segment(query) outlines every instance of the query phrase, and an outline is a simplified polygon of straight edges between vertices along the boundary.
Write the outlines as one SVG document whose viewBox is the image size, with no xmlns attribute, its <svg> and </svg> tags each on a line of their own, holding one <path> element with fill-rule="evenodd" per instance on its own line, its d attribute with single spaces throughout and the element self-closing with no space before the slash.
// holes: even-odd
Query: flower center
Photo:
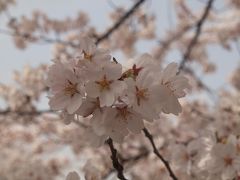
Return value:
<svg viewBox="0 0 240 180">
<path fill-rule="evenodd" d="M 97 81 L 95 82 L 100 86 L 100 90 L 102 91 L 105 90 L 109 90 L 110 88 L 110 86 L 113 81 L 111 80 L 107 80 L 106 75 L 104 75 L 102 79 L 103 80 Z"/>
<path fill-rule="evenodd" d="M 83 50 L 84 59 L 91 61 L 92 59 L 92 55 L 87 53 L 87 52 Z"/>
<path fill-rule="evenodd" d="M 233 159 L 232 158 L 227 156 L 227 157 L 224 158 L 225 167 L 226 166 L 231 166 L 233 162 Z"/>
<path fill-rule="evenodd" d="M 135 81 L 136 79 L 136 78 L 141 70 L 144 68 L 142 67 L 137 68 L 135 63 L 132 68 L 127 70 L 127 71 L 124 72 L 120 78 L 120 80 L 124 80 L 126 78 L 132 77 Z"/>
<path fill-rule="evenodd" d="M 136 91 L 137 104 L 140 105 L 141 101 L 142 100 L 146 100 L 148 95 L 147 91 L 148 93 L 148 89 L 147 88 L 143 89 L 139 89 L 137 86 L 135 87 Z"/>
<path fill-rule="evenodd" d="M 127 118 L 130 113 L 128 110 L 127 106 L 123 107 L 117 107 L 116 109 L 118 110 L 118 114 L 125 120 L 127 120 Z"/>
<path fill-rule="evenodd" d="M 64 90 L 66 96 L 67 95 L 68 95 L 72 97 L 73 96 L 77 93 L 78 93 L 77 87 L 77 83 L 72 83 L 72 82 L 68 80 L 68 83 Z"/>
</svg>

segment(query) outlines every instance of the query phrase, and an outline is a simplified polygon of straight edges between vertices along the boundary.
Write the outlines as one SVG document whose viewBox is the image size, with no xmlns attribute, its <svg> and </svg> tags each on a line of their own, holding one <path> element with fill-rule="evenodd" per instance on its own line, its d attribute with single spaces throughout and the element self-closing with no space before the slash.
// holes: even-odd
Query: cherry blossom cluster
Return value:
<svg viewBox="0 0 240 180">
<path fill-rule="evenodd" d="M 47 89 L 45 81 L 47 65 L 41 65 L 37 67 L 26 66 L 23 70 L 14 72 L 14 84 L 6 83 L 0 83 L 0 96 L 3 101 L 0 112 L 0 179 L 22 180 L 57 179 L 78 180 L 83 176 L 87 180 L 115 179 L 108 147 L 94 148 L 86 145 L 90 142 L 96 146 L 100 145 L 109 137 L 120 143 L 114 144 L 119 154 L 119 160 L 124 167 L 124 174 L 128 179 L 147 180 L 171 180 L 169 173 L 164 165 L 152 152 L 152 148 L 147 140 L 138 134 L 144 126 L 150 130 L 156 146 L 159 151 L 168 162 L 177 178 L 187 180 L 236 180 L 240 178 L 239 158 L 240 116 L 240 69 L 237 65 L 231 77 L 231 82 L 223 82 L 227 79 L 223 76 L 217 80 L 225 85 L 217 91 L 211 84 L 207 85 L 209 89 L 205 89 L 201 82 L 207 83 L 208 73 L 214 73 L 217 68 L 221 71 L 220 61 L 210 61 L 210 52 L 209 46 L 215 45 L 222 46 L 224 51 L 232 50 L 231 54 L 238 53 L 237 41 L 240 34 L 239 27 L 240 5 L 239 0 L 227 0 L 220 2 L 214 1 L 208 15 L 202 24 L 201 32 L 195 45 L 189 48 L 199 21 L 208 2 L 197 1 L 203 7 L 196 11 L 192 7 L 192 3 L 186 0 L 178 0 L 174 2 L 177 19 L 168 30 L 164 28 L 164 35 L 158 33 L 163 27 L 157 27 L 159 18 L 158 14 L 144 10 L 143 6 L 137 8 L 132 14 L 104 39 L 98 42 L 99 38 L 111 29 L 130 10 L 116 6 L 110 16 L 111 21 L 106 29 L 100 30 L 89 21 L 88 14 L 81 11 L 77 12 L 74 16 L 61 19 L 51 17 L 39 9 L 31 14 L 18 17 L 14 17 L 15 13 L 11 12 L 15 0 L 0 0 L 0 16 L 7 19 L 6 26 L 1 28 L 1 35 L 7 34 L 11 35 L 17 48 L 26 50 L 33 44 L 53 44 L 53 64 L 49 70 L 47 83 L 51 91 L 49 96 L 51 108 L 55 111 L 43 108 Z M 177 50 L 183 54 L 191 48 L 186 66 L 181 70 L 187 74 L 193 90 L 191 96 L 179 104 L 177 99 L 185 95 L 180 93 L 188 84 L 182 75 L 177 75 L 177 68 L 175 63 L 170 63 L 164 70 L 166 57 Z M 146 54 L 123 63 L 122 58 L 136 56 L 143 41 L 152 44 L 145 49 L 152 55 Z M 110 56 L 108 51 L 97 48 L 93 41 L 80 35 L 94 37 L 99 47 L 119 52 L 125 56 L 116 60 Z M 194 76 L 196 66 L 206 78 Z M 58 122 L 63 117 L 67 124 L 73 121 L 68 127 Z M 166 113 L 179 114 L 178 118 L 170 116 Z M 202 92 L 206 93 L 209 98 L 205 99 Z M 59 117 L 55 110 L 61 112 Z M 229 58 L 229 64 L 234 59 Z M 64 173 L 74 170 L 67 175 Z M 183 110 L 180 115 L 181 105 Z"/>
<path fill-rule="evenodd" d="M 15 4 L 15 0 L 1 0 L 0 3 L 0 14 L 4 11 L 6 11 L 9 7 L 11 5 Z"/>
<path fill-rule="evenodd" d="M 49 104 L 52 110 L 62 111 L 68 123 L 77 116 L 87 117 L 90 116 L 91 128 L 94 134 L 104 140 L 110 137 L 117 142 L 122 142 L 123 138 L 130 132 L 136 133 L 140 133 L 144 126 L 144 121 L 152 122 L 155 119 L 159 119 L 160 113 L 171 113 L 177 115 L 181 112 L 181 106 L 178 99 L 185 96 L 185 89 L 189 88 L 188 79 L 182 75 L 178 74 L 178 67 L 176 63 L 171 63 L 163 70 L 160 69 L 160 64 L 148 54 L 144 54 L 136 58 L 132 66 L 123 70 L 122 65 L 109 55 L 108 51 L 96 47 L 93 40 L 87 37 L 83 37 L 81 41 L 81 47 L 79 56 L 73 59 L 65 61 L 61 61 L 55 60 L 53 65 L 49 67 L 47 83 L 51 91 L 49 98 Z"/>
<path fill-rule="evenodd" d="M 82 32 L 88 30 L 86 31 L 92 31 L 88 29 L 95 29 L 91 27 L 88 27 L 88 16 L 83 12 L 79 12 L 79 14 L 74 18 L 72 18 L 68 17 L 62 20 L 53 19 L 48 17 L 44 12 L 38 11 L 33 11 L 32 13 L 32 17 L 25 16 L 21 16 L 21 18 L 19 19 L 11 18 L 8 23 L 8 28 L 13 32 L 11 33 L 15 34 L 14 41 L 17 48 L 22 49 L 26 49 L 29 44 L 29 43 L 46 42 L 56 42 L 61 41 L 60 36 L 65 33 L 71 31 L 71 34 L 75 34 L 74 31 L 78 31 L 80 28 Z M 52 33 L 56 33 L 59 37 L 59 39 L 46 37 L 47 34 L 51 34 Z M 0 9 L 1 7 L 1 0 L 0 2 Z M 76 38 L 75 41 L 77 41 Z M 90 32 L 88 33 L 91 34 Z"/>
</svg>

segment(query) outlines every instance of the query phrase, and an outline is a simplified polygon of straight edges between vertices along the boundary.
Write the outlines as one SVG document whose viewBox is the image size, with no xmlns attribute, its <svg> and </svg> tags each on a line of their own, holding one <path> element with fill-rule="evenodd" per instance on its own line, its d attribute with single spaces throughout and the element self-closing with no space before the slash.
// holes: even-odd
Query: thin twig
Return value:
<svg viewBox="0 0 240 180">
<path fill-rule="evenodd" d="M 179 70 L 178 74 L 183 68 L 184 70 L 184 68 L 186 61 L 188 61 L 190 57 L 192 51 L 194 47 L 197 43 L 199 37 L 201 33 L 202 28 L 205 21 L 206 20 L 212 6 L 214 0 L 209 0 L 207 4 L 203 14 L 200 19 L 196 22 L 196 30 L 194 36 L 188 46 L 186 51 L 183 56 L 181 61 L 180 63 Z"/>
<path fill-rule="evenodd" d="M 124 175 L 123 172 L 124 168 L 123 167 L 118 160 L 118 156 L 117 158 L 118 154 L 117 156 L 118 153 L 114 146 L 111 138 L 110 138 L 105 142 L 108 144 L 111 151 L 111 155 L 112 153 L 111 157 L 113 166 L 117 172 L 117 175 L 119 179 L 123 180 L 127 180 Z"/>
<path fill-rule="evenodd" d="M 54 111 L 50 110 L 41 110 L 25 111 L 13 111 L 9 109 L 5 109 L 7 110 L 0 110 L 0 116 L 2 116 L 12 114 L 16 114 L 22 116 L 26 116 L 26 115 L 30 116 L 32 115 L 37 116 L 47 113 L 54 113 Z"/>
<path fill-rule="evenodd" d="M 104 33 L 104 34 L 97 38 L 96 43 L 97 44 L 98 44 L 105 39 L 106 39 L 116 30 L 133 14 L 140 6 L 145 0 L 140 0 L 136 2 L 122 17 L 110 28 L 109 29 L 109 30 Z"/>
<path fill-rule="evenodd" d="M 102 35 L 98 37 L 97 35 L 96 37 L 96 44 L 98 44 L 109 37 L 112 33 L 118 29 L 131 15 L 136 11 L 145 0 L 140 0 L 132 6 L 118 21 L 114 23 L 112 27 L 111 27 Z M 44 42 L 49 43 L 59 43 L 64 45 L 69 46 L 76 48 L 80 46 L 78 45 L 68 41 L 64 41 L 59 39 L 54 39 L 43 36 L 35 36 L 31 38 L 38 39 L 39 39 Z M 17 36 L 22 37 L 28 39 L 28 35 L 24 33 L 22 33 L 12 32 L 4 29 L 0 29 L 0 33 L 12 36 Z"/>
<path fill-rule="evenodd" d="M 34 36 L 30 34 L 27 33 L 13 32 L 10 31 L 5 29 L 0 29 L 0 33 L 3 34 L 11 36 L 20 37 L 26 39 L 24 40 L 33 39 L 41 40 L 43 42 L 51 44 L 55 43 L 59 43 L 64 45 L 66 46 L 70 46 L 76 48 L 80 46 L 77 44 L 75 44 L 69 41 L 65 41 L 60 39 L 55 39 L 44 36 Z"/>
<path fill-rule="evenodd" d="M 153 148 L 153 151 L 156 156 L 160 159 L 165 166 L 169 173 L 170 177 L 174 180 L 178 180 L 178 179 L 171 168 L 169 162 L 166 160 L 165 159 L 159 152 L 158 149 L 157 149 L 152 136 L 149 131 L 145 128 L 144 127 L 143 131 L 145 135 L 149 140 Z"/>
</svg>

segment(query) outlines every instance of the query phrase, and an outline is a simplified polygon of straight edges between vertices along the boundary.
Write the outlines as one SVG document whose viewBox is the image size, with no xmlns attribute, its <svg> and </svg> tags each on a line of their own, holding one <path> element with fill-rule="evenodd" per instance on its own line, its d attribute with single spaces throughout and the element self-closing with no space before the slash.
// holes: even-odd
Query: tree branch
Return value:
<svg viewBox="0 0 240 180">
<path fill-rule="evenodd" d="M 145 0 L 139 0 L 116 22 L 114 23 L 112 27 L 107 30 L 104 34 L 98 37 L 97 35 L 96 39 L 96 43 L 97 45 L 107 38 L 115 31 L 131 16 L 140 6 Z M 29 37 L 31 38 L 38 39 L 44 42 L 49 43 L 59 43 L 64 45 L 69 46 L 76 48 L 80 47 L 79 46 L 78 44 L 75 44 L 69 41 L 65 41 L 58 39 L 54 39 L 43 36 L 36 36 L 36 37 L 25 33 L 13 32 L 7 30 L 1 29 L 0 28 L 0 33 L 7 35 L 13 36 L 17 36 L 22 37 L 28 39 Z"/>
<path fill-rule="evenodd" d="M 209 0 L 206 6 L 203 14 L 200 19 L 196 22 L 196 29 L 195 34 L 188 46 L 186 51 L 183 56 L 181 61 L 180 63 L 179 70 L 178 74 L 183 68 L 184 70 L 184 68 L 186 61 L 188 61 L 192 51 L 194 47 L 197 43 L 199 37 L 201 33 L 202 27 L 205 21 L 206 20 L 212 6 L 214 0 Z"/>
<path fill-rule="evenodd" d="M 105 142 L 108 144 L 112 154 L 111 157 L 113 166 L 117 172 L 117 175 L 119 179 L 123 180 L 127 180 L 124 175 L 123 172 L 124 168 L 123 167 L 118 160 L 117 155 L 117 151 L 114 146 L 111 138 L 110 138 Z"/>
<path fill-rule="evenodd" d="M 168 161 L 164 159 L 164 158 L 159 152 L 157 149 L 152 136 L 149 131 L 145 128 L 144 127 L 143 131 L 145 135 L 149 140 L 153 148 L 153 151 L 156 156 L 160 159 L 165 166 L 169 173 L 170 177 L 174 180 L 178 180 L 178 179 L 172 170 Z"/>
<path fill-rule="evenodd" d="M 116 30 L 132 15 L 140 6 L 145 0 L 140 0 L 136 2 L 122 17 L 107 31 L 101 36 L 97 38 L 96 43 L 97 44 L 98 44 L 105 39 L 106 39 Z"/>
<path fill-rule="evenodd" d="M 147 150 L 147 148 L 144 148 L 143 152 L 141 152 L 141 153 L 131 157 L 126 158 L 122 158 L 121 161 L 124 166 L 126 164 L 127 165 L 131 164 L 132 165 L 136 163 L 140 160 L 146 157 L 150 154 L 150 151 Z M 103 179 L 107 180 L 110 175 L 114 172 L 114 169 L 110 169 L 108 173 L 106 173 L 103 177 Z"/>
<path fill-rule="evenodd" d="M 32 116 L 30 115 L 34 116 L 38 116 L 46 113 L 53 113 L 55 112 L 49 109 L 47 110 L 41 110 L 25 111 L 13 111 L 9 109 L 5 109 L 7 110 L 0 110 L 0 116 L 6 116 L 4 115 L 14 114 L 22 116 L 27 116 L 25 115 Z"/>
<path fill-rule="evenodd" d="M 12 32 L 8 30 L 4 29 L 0 29 L 0 33 L 3 34 L 10 36 L 16 37 L 20 37 L 25 39 L 26 40 L 33 38 L 34 39 L 41 40 L 43 42 L 51 44 L 54 43 L 58 43 L 62 44 L 66 46 L 70 46 L 76 48 L 80 46 L 69 41 L 65 41 L 60 39 L 55 39 L 43 36 L 33 36 L 32 34 L 16 32 Z"/>
</svg>

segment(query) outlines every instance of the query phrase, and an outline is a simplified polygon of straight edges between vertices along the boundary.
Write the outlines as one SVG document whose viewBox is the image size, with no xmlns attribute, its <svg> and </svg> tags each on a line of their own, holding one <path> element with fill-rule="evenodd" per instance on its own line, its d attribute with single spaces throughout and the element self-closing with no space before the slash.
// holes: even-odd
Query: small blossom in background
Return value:
<svg viewBox="0 0 240 180">
<path fill-rule="evenodd" d="M 73 171 L 74 172 L 69 172 L 66 178 L 66 180 L 80 180 L 80 178 L 77 172 Z"/>
<path fill-rule="evenodd" d="M 209 173 L 216 174 L 220 174 L 222 179 L 224 180 L 233 179 L 235 178 L 240 170 L 240 158 L 238 150 L 236 145 L 231 142 L 226 142 L 221 143 L 217 143 L 216 145 L 214 145 L 210 152 L 210 159 L 208 165 L 207 165 Z"/>
</svg>

